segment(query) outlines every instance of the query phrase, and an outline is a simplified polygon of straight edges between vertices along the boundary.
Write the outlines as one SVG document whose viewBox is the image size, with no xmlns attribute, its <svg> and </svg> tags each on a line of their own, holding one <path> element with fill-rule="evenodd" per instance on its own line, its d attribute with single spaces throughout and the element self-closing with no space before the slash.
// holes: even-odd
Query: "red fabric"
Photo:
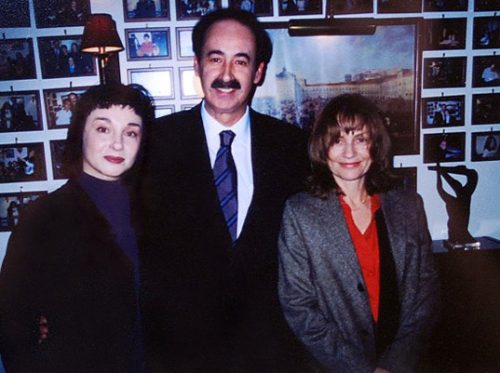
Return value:
<svg viewBox="0 0 500 373">
<path fill-rule="evenodd" d="M 339 198 L 342 206 L 351 238 L 352 239 L 366 287 L 368 292 L 369 302 L 373 318 L 377 323 L 378 317 L 380 286 L 380 262 L 378 236 L 377 228 L 375 218 L 375 213 L 380 206 L 380 198 L 378 194 L 371 197 L 371 208 L 372 216 L 370 224 L 364 233 L 362 234 L 354 222 L 351 209 L 342 196 Z"/>
</svg>

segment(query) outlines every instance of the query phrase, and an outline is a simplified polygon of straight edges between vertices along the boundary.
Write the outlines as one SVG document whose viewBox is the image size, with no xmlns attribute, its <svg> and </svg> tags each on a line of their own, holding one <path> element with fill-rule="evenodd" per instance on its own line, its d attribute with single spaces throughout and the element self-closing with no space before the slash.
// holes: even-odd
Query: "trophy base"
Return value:
<svg viewBox="0 0 500 373">
<path fill-rule="evenodd" d="M 459 242 L 455 242 L 448 240 L 444 240 L 443 243 L 444 247 L 449 250 L 479 250 L 481 245 L 479 241 L 470 242 L 464 243 Z"/>
</svg>

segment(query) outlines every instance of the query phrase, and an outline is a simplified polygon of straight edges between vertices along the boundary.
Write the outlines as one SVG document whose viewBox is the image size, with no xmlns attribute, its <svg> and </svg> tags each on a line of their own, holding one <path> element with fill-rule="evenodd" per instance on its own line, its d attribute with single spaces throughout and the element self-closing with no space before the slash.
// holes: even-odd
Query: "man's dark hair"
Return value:
<svg viewBox="0 0 500 373">
<path fill-rule="evenodd" d="M 252 33 L 254 37 L 256 45 L 256 67 L 262 62 L 266 64 L 270 61 L 272 54 L 272 43 L 268 34 L 253 13 L 233 8 L 222 8 L 209 13 L 203 16 L 195 26 L 193 30 L 192 37 L 193 50 L 199 61 L 202 56 L 202 48 L 205 42 L 206 35 L 212 25 L 220 21 L 229 20 L 233 20 L 248 28 Z"/>
<path fill-rule="evenodd" d="M 83 161 L 83 134 L 87 118 L 94 109 L 107 109 L 114 105 L 125 107 L 130 106 L 134 111 L 143 120 L 141 145 L 139 151 L 135 164 L 131 169 L 127 171 L 126 175 L 134 174 L 142 157 L 142 150 L 147 139 L 149 125 L 154 121 L 155 115 L 154 102 L 148 91 L 140 85 L 136 84 L 127 85 L 117 84 L 109 84 L 90 87 L 79 99 L 72 115 L 64 150 L 62 166 L 64 175 L 70 178 L 78 177 L 82 171 Z"/>
</svg>

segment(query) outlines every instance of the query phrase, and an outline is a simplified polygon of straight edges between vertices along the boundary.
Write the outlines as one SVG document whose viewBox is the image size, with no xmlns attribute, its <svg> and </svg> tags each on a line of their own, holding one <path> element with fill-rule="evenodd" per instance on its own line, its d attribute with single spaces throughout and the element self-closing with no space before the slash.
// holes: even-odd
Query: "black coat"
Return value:
<svg viewBox="0 0 500 373">
<path fill-rule="evenodd" d="M 32 203 L 23 212 L 19 223 L 11 235 L 0 275 L 0 319 L 1 353 L 7 372 L 125 372 L 133 370 L 132 351 L 132 338 L 136 306 L 132 264 L 113 240 L 110 226 L 87 195 L 76 182 L 69 181 L 66 185 L 45 197 Z M 48 338 L 39 343 L 39 316 L 46 317 L 48 324 Z"/>
</svg>

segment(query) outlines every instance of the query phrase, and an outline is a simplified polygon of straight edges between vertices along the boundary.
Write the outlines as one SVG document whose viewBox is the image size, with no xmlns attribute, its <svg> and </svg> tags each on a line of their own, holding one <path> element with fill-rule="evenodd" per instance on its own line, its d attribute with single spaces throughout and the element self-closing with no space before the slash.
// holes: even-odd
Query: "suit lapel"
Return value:
<svg viewBox="0 0 500 373">
<path fill-rule="evenodd" d="M 404 248 L 406 247 L 405 243 L 406 237 L 405 221 L 401 217 L 407 213 L 399 202 L 399 198 L 397 195 L 390 193 L 381 194 L 381 205 L 385 220 L 391 248 L 395 264 L 396 272 L 399 281 L 402 279 L 405 261 L 405 253 L 398 248 Z"/>
</svg>

